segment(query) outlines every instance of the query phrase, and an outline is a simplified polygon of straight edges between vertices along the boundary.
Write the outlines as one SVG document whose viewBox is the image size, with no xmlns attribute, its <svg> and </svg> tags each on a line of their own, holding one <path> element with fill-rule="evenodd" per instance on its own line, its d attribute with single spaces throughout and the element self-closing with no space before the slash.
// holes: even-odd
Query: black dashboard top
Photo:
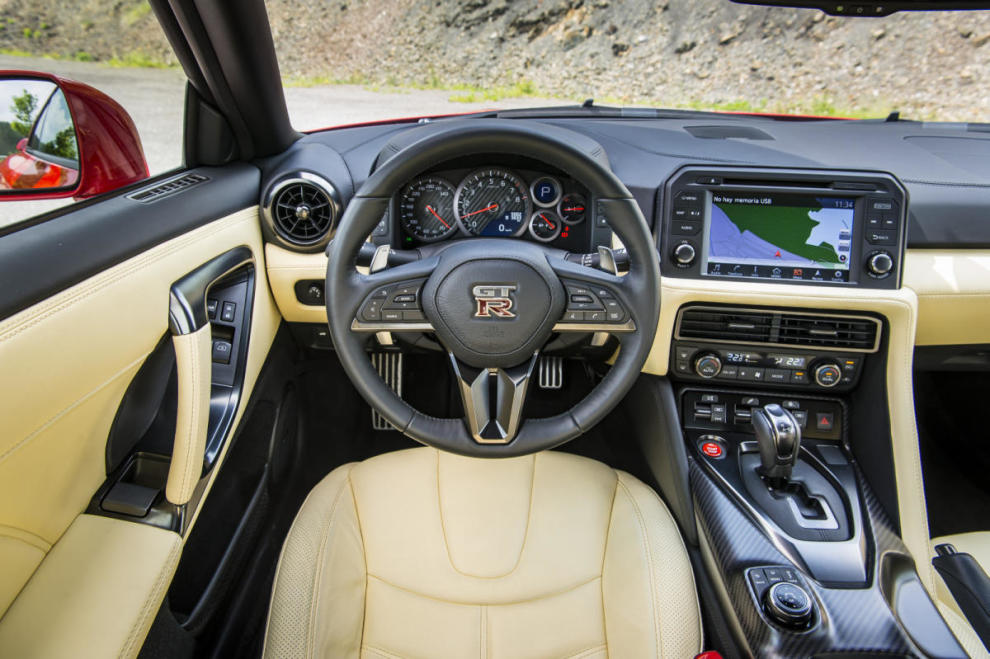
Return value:
<svg viewBox="0 0 990 659">
<path fill-rule="evenodd" d="M 892 174 L 904 185 L 909 199 L 907 239 L 908 248 L 990 248 L 990 129 L 976 124 L 828 120 L 784 121 L 760 117 L 701 114 L 696 118 L 543 118 L 538 121 L 565 127 L 602 146 L 613 170 L 634 195 L 648 219 L 656 225 L 664 183 L 686 165 L 874 171 Z M 327 167 L 326 153 L 333 152 L 333 172 L 325 172 L 336 184 L 346 168 L 349 180 L 339 182 L 342 190 L 358 189 L 388 145 L 415 140 L 415 131 L 434 130 L 472 118 L 439 120 L 428 124 L 385 124 L 338 129 L 306 135 L 284 156 L 263 165 L 266 180 L 277 174 L 287 161 L 319 171 Z M 533 119 L 505 119 L 513 121 L 537 121 Z"/>
</svg>

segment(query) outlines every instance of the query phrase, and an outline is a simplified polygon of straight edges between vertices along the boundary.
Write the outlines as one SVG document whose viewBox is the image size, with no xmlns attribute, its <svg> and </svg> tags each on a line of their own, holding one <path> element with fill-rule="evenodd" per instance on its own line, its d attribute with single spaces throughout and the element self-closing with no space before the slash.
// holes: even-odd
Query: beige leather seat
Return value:
<svg viewBox="0 0 990 659">
<path fill-rule="evenodd" d="M 976 659 L 990 658 L 990 654 L 968 622 L 940 576 L 936 576 L 936 603 L 940 611 L 959 641 L 970 656 Z M 952 544 L 959 552 L 971 554 L 979 563 L 984 570 L 990 572 L 990 532 L 975 532 L 945 536 L 932 539 L 932 556 L 935 555 L 934 547 L 940 544 Z"/>
<path fill-rule="evenodd" d="M 693 573 L 675 522 L 657 495 L 637 479 L 592 460 L 556 452 L 503 460 L 467 459 L 424 447 L 392 453 L 337 468 L 317 485 L 299 511 L 283 547 L 273 591 L 265 643 L 264 657 L 418 657 L 422 658 L 635 657 L 691 658 L 701 650 L 701 625 Z"/>
</svg>

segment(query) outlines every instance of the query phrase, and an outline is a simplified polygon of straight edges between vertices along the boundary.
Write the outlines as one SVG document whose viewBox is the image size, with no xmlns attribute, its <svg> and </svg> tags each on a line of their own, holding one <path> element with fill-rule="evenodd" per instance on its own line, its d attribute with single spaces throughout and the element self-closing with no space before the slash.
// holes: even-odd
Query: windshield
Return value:
<svg viewBox="0 0 990 659">
<path fill-rule="evenodd" d="M 597 105 L 641 106 L 858 118 L 885 117 L 896 110 L 904 118 L 931 121 L 985 122 L 990 114 L 990 12 L 907 12 L 884 18 L 860 19 L 830 17 L 817 10 L 738 5 L 725 0 L 356 0 L 313 3 L 267 0 L 292 123 L 301 130 L 377 119 L 578 103 L 592 97 Z"/>
</svg>

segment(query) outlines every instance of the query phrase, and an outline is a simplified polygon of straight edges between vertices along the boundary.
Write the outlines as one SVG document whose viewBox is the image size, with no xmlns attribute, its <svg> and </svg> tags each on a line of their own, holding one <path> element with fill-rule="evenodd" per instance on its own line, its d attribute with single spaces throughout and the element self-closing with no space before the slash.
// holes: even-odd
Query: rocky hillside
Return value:
<svg viewBox="0 0 990 659">
<path fill-rule="evenodd" d="M 990 121 L 990 12 L 918 13 L 866 20 L 832 18 L 811 10 L 774 9 L 733 4 L 725 0 L 334 0 L 267 0 L 283 74 L 298 85 L 340 80 L 380 86 L 462 88 L 461 96 L 478 100 L 512 94 L 542 94 L 605 102 L 728 109 L 878 115 L 897 109 L 908 117 Z M 7 18 L 0 35 L 0 48 L 81 58 L 168 61 L 171 56 L 144 3 L 133 0 L 80 0 L 68 6 L 58 0 L 0 0 L 0 15 Z"/>
</svg>

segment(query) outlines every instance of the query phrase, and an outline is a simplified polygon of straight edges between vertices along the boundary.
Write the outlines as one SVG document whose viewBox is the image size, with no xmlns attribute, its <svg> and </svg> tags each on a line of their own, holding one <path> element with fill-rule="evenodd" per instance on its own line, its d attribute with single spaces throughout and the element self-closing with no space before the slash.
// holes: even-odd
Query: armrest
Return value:
<svg viewBox="0 0 990 659">
<path fill-rule="evenodd" d="M 181 551 L 181 539 L 178 534 L 155 527 L 103 517 L 83 514 L 77 517 L 48 554 L 0 621 L 0 655 L 27 659 L 34 657 L 52 659 L 67 657 L 133 657 L 139 652 L 175 571 Z"/>
</svg>

